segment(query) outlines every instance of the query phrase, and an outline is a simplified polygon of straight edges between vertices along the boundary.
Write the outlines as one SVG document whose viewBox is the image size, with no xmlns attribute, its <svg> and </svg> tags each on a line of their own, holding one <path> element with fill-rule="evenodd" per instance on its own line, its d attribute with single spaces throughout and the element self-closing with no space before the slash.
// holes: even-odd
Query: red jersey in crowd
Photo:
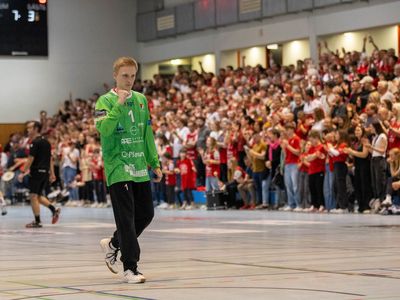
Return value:
<svg viewBox="0 0 400 300">
<path fill-rule="evenodd" d="M 285 164 L 297 164 L 299 160 L 299 156 L 292 153 L 287 147 L 285 150 Z M 296 135 L 295 135 L 290 139 L 288 141 L 288 145 L 297 150 L 300 150 L 300 142 L 301 142 L 300 138 Z"/>
<path fill-rule="evenodd" d="M 196 145 L 197 140 L 198 136 L 198 132 L 196 131 L 194 132 L 188 132 L 186 141 L 187 143 Z M 197 153 L 196 146 L 194 146 L 194 147 L 186 149 L 187 153 L 187 157 L 192 160 L 198 159 L 197 158 Z"/>
<path fill-rule="evenodd" d="M 220 161 L 221 164 L 227 164 L 228 158 L 227 152 L 227 148 L 220 147 L 219 149 Z"/>
<path fill-rule="evenodd" d="M 177 163 L 177 167 L 179 168 L 181 177 L 181 186 L 182 190 L 191 189 L 195 189 L 196 187 L 196 173 L 193 171 L 194 165 L 193 161 L 188 158 L 183 159 L 185 160 L 179 160 Z"/>
<path fill-rule="evenodd" d="M 308 133 L 311 128 L 311 126 L 307 125 L 304 123 L 299 123 L 295 131 L 295 134 L 301 139 L 306 140 L 307 138 Z M 306 131 L 306 133 L 303 132 L 300 127 L 302 126 Z"/>
<path fill-rule="evenodd" d="M 93 156 L 91 160 L 93 168 L 92 166 L 92 170 L 93 178 L 94 180 L 103 181 L 104 179 L 104 167 L 102 161 L 103 160 L 99 157 Z"/>
<path fill-rule="evenodd" d="M 175 186 L 176 184 L 176 174 L 174 172 L 174 168 L 175 168 L 173 160 L 169 160 L 165 168 L 170 172 L 172 172 L 172 174 L 167 174 L 165 178 L 165 181 L 166 185 L 171 186 Z"/>
<path fill-rule="evenodd" d="M 340 145 L 336 146 L 335 150 L 339 151 L 339 155 L 337 156 L 333 156 L 332 158 L 332 162 L 335 163 L 342 162 L 340 163 L 345 163 L 347 159 L 348 155 L 342 151 L 348 147 L 346 143 L 341 143 Z"/>
<path fill-rule="evenodd" d="M 206 166 L 206 177 L 214 177 L 214 173 L 217 172 L 217 177 L 221 176 L 220 175 L 220 163 L 216 164 L 207 163 Z M 216 150 L 212 152 L 207 152 L 206 157 L 207 160 L 215 160 L 219 161 L 220 159 L 220 155 L 218 151 Z"/>
<path fill-rule="evenodd" d="M 321 159 L 317 157 L 317 158 L 311 161 L 308 169 L 308 174 L 310 175 L 318 173 L 325 172 L 325 158 Z M 308 153 L 310 155 L 317 153 L 320 153 L 325 155 L 326 157 L 326 151 L 323 144 L 320 144 L 316 146 L 311 146 L 311 147 Z"/>
<path fill-rule="evenodd" d="M 390 127 L 388 133 L 388 145 L 387 149 L 388 151 L 394 148 L 400 148 L 400 137 L 395 134 L 393 130 L 391 130 L 392 128 L 398 130 L 400 129 L 400 122 L 399 122 L 395 120 L 390 123 Z"/>
</svg>

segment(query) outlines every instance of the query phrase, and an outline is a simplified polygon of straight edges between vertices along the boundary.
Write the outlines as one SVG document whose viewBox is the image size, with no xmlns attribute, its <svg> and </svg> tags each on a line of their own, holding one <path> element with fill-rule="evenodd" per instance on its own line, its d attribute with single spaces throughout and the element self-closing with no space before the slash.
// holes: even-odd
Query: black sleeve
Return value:
<svg viewBox="0 0 400 300">
<path fill-rule="evenodd" d="M 30 148 L 29 155 L 35 157 L 36 157 L 36 156 L 38 152 L 38 143 L 34 141 L 33 141 L 31 145 L 30 144 Z"/>
<path fill-rule="evenodd" d="M 274 170 L 280 165 L 281 153 L 281 147 L 279 146 L 273 151 L 273 155 L 272 168 Z"/>
</svg>

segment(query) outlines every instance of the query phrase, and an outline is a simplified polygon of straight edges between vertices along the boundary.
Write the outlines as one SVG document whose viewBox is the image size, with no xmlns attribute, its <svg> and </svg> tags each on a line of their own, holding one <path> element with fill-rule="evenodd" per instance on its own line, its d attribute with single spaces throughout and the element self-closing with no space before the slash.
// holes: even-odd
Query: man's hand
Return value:
<svg viewBox="0 0 400 300">
<path fill-rule="evenodd" d="M 54 183 L 56 181 L 56 177 L 55 174 L 50 174 L 49 181 L 50 179 L 50 183 Z"/>
<path fill-rule="evenodd" d="M 155 168 L 153 171 L 157 177 L 156 178 L 155 177 L 153 181 L 156 182 L 160 182 L 163 176 L 162 172 L 160 168 Z"/>
<path fill-rule="evenodd" d="M 397 191 L 397 189 L 398 191 L 400 187 L 400 183 L 398 180 L 397 182 L 393 182 L 392 184 L 392 188 Z"/>
<path fill-rule="evenodd" d="M 125 104 L 126 99 L 127 99 L 130 94 L 130 92 L 126 91 L 127 90 L 117 89 L 118 99 L 118 103 L 122 105 Z"/>
</svg>

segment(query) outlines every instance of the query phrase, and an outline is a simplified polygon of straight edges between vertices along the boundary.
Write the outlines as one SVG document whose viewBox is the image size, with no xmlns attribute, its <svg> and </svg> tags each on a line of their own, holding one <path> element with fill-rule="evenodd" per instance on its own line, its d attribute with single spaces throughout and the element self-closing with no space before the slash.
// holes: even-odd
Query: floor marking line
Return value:
<svg viewBox="0 0 400 300">
<path fill-rule="evenodd" d="M 400 279 L 400 277 L 394 276 L 377 274 L 367 273 L 346 272 L 336 271 L 317 270 L 304 268 L 282 267 L 284 266 L 262 265 L 251 264 L 239 263 L 235 263 L 219 261 L 206 260 L 198 259 L 191 259 L 194 261 L 212 263 L 230 265 L 238 265 L 251 267 L 268 268 L 276 269 L 289 270 L 293 270 L 309 272 L 321 273 L 334 274 L 340 275 L 355 276 L 378 277 L 378 278 L 399 279 Z"/>
<path fill-rule="evenodd" d="M 343 295 L 354 296 L 364 297 L 367 295 L 353 293 L 343 292 L 334 291 L 328 290 L 310 289 L 294 288 L 290 288 L 268 287 L 246 286 L 238 287 L 237 285 L 236 287 L 226 286 L 205 286 L 201 287 L 189 286 L 187 287 L 162 287 L 156 288 L 158 287 L 143 289 L 136 289 L 139 290 L 169 290 L 192 289 L 250 289 L 273 290 L 283 290 L 298 291 L 317 292 Z"/>
</svg>

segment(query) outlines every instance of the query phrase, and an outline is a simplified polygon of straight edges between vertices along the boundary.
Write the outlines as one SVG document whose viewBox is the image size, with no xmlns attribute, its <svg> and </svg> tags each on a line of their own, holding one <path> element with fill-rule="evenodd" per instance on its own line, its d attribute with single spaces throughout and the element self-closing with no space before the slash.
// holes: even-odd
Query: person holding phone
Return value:
<svg viewBox="0 0 400 300">
<path fill-rule="evenodd" d="M 132 283 L 143 283 L 146 279 L 138 270 L 138 264 L 140 256 L 140 250 L 138 239 L 140 235 L 153 219 L 154 211 L 148 167 L 152 169 L 156 177 L 153 181 L 160 182 L 162 178 L 162 173 L 155 143 L 147 101 L 144 95 L 132 90 L 138 66 L 135 60 L 129 57 L 120 57 L 114 62 L 113 75 L 117 86 L 97 100 L 95 110 L 95 119 L 96 127 L 100 134 L 107 184 L 109 187 L 112 205 L 117 229 L 112 238 L 101 239 L 100 245 L 106 254 L 105 261 L 111 272 L 118 273 L 118 266 L 115 262 L 120 249 L 124 271 L 123 276 L 125 282 Z"/>
</svg>

